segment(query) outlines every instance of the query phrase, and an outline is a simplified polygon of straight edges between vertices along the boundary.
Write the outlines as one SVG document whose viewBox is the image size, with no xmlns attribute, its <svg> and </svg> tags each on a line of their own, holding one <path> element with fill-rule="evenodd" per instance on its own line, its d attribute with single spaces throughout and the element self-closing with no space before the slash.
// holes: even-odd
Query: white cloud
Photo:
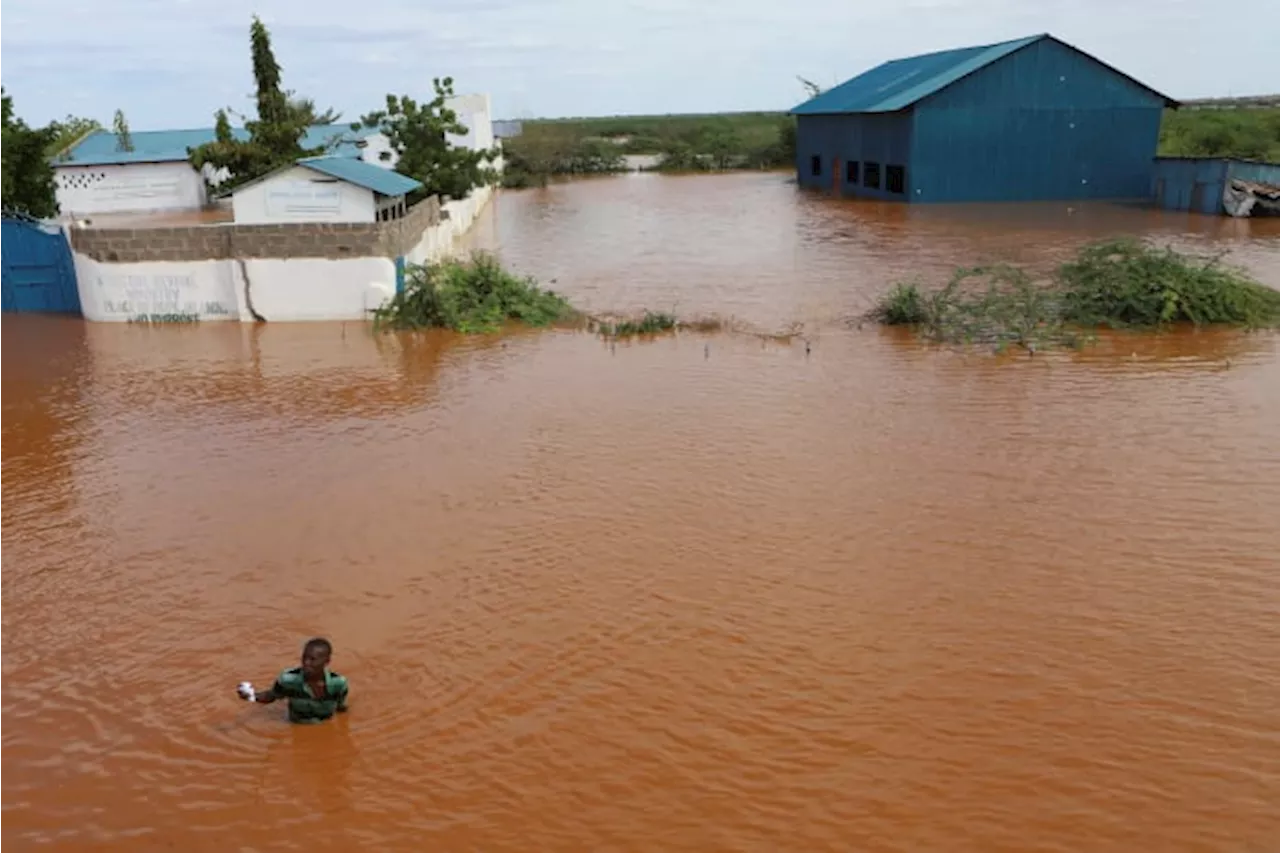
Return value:
<svg viewBox="0 0 1280 853">
<path fill-rule="evenodd" d="M 454 76 L 459 91 L 488 91 L 499 115 L 573 115 L 787 108 L 803 98 L 795 75 L 833 83 L 892 57 L 1048 31 L 1176 97 L 1242 94 L 1277 88 L 1280 72 L 1270 34 L 1280 30 L 1280 7 L 1271 0 L 1241 0 L 1231 8 L 1234 26 L 1223 25 L 1220 8 L 1197 0 L 914 0 L 875 5 L 826 0 L 787 4 L 769 0 L 612 0 L 524 0 L 366 0 L 356 5 L 335 0 L 230 0 L 212 4 L 165 0 L 6 0 L 2 45 L 4 83 L 22 116 L 36 123 L 74 111 L 106 120 L 120 106 L 136 129 L 205 125 L 226 102 L 247 106 L 252 84 L 248 51 L 248 24 L 255 11 L 270 25 L 286 86 L 353 116 L 381 104 L 387 91 L 426 97 L 432 76 Z"/>
</svg>

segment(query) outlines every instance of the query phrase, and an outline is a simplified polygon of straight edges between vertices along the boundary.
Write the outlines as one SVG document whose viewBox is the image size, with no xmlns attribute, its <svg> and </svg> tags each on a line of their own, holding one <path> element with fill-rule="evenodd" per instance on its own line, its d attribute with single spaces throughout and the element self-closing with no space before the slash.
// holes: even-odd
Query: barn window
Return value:
<svg viewBox="0 0 1280 853">
<path fill-rule="evenodd" d="M 879 189 L 881 185 L 880 164 L 877 162 L 864 162 L 863 169 L 864 186 L 873 189 Z"/>
<path fill-rule="evenodd" d="M 821 166 L 821 155 L 813 155 L 811 158 L 811 175 L 816 177 L 821 175 L 822 171 Z"/>
<path fill-rule="evenodd" d="M 846 182 L 855 185 L 859 183 L 859 162 L 855 160 L 846 162 Z"/>
<path fill-rule="evenodd" d="M 905 194 L 905 168 L 900 165 L 888 165 L 885 172 L 886 188 L 890 193 L 901 194 Z"/>
</svg>

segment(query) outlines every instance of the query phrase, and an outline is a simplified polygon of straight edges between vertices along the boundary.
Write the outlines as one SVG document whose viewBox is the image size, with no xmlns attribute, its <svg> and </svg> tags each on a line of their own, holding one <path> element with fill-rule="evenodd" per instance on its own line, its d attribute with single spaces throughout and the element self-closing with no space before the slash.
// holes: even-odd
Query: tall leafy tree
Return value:
<svg viewBox="0 0 1280 853">
<path fill-rule="evenodd" d="M 25 213 L 32 216 L 46 218 L 56 216 L 58 212 L 53 168 L 48 157 L 48 149 L 57 137 L 57 130 L 52 126 L 41 129 L 33 129 L 15 115 L 11 97 L 0 88 L 2 107 L 2 137 L 0 143 L 3 155 L 0 159 L 0 203 L 4 210 Z"/>
<path fill-rule="evenodd" d="M 251 58 L 256 87 L 256 119 L 245 122 L 248 139 L 239 139 L 232 134 L 225 110 L 220 110 L 217 116 L 219 128 L 215 140 L 190 150 L 190 161 L 198 170 L 208 166 L 215 170 L 226 169 L 230 176 L 223 186 L 229 189 L 254 179 L 301 158 L 322 153 L 323 148 L 303 148 L 302 141 L 314 112 L 297 108 L 281 85 L 281 68 L 274 55 L 268 30 L 256 15 L 250 27 Z"/>
<path fill-rule="evenodd" d="M 450 144 L 448 135 L 465 135 L 469 130 L 446 103 L 454 94 L 452 77 L 433 79 L 434 98 L 421 104 L 408 96 L 387 95 L 385 109 L 370 113 L 352 125 L 353 129 L 369 128 L 381 132 L 387 139 L 396 156 L 395 171 L 420 181 L 424 186 L 420 196 L 438 195 L 454 199 L 463 199 L 475 188 L 491 182 L 496 178 L 491 166 L 498 153 L 494 150 L 478 151 Z"/>
</svg>

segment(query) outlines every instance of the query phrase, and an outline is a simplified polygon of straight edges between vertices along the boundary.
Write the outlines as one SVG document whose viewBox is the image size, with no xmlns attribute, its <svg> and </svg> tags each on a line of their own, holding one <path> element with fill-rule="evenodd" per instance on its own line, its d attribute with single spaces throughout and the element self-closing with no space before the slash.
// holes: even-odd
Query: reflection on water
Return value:
<svg viewBox="0 0 1280 853">
<path fill-rule="evenodd" d="M 1276 583 L 1280 497 L 1280 347 L 1275 336 L 1211 332 L 1109 337 L 1083 353 L 998 358 L 923 348 L 901 333 L 845 328 L 839 319 L 919 255 L 922 270 L 1003 254 L 1044 265 L 1092 233 L 1148 227 L 1173 242 L 1221 245 L 1265 276 L 1280 268 L 1277 235 L 1129 211 L 1089 212 L 1093 226 L 981 224 L 982 209 L 963 218 L 798 197 L 773 175 L 686 180 L 639 176 L 503 195 L 482 236 L 515 263 L 604 308 L 649 304 L 656 293 L 680 298 L 682 313 L 721 305 L 765 328 L 812 316 L 821 334 L 812 350 L 745 337 L 680 337 L 608 348 L 586 334 L 559 331 L 470 339 L 439 335 L 375 337 L 359 324 L 146 328 L 5 315 L 3 393 L 4 840 L 23 850 L 240 850 L 1266 850 L 1280 834 L 1280 585 Z M 353 680 L 352 714 L 324 726 L 289 728 L 281 708 L 248 708 L 233 698 L 236 681 L 268 679 L 315 632 L 335 640 L 335 666 Z"/>
</svg>

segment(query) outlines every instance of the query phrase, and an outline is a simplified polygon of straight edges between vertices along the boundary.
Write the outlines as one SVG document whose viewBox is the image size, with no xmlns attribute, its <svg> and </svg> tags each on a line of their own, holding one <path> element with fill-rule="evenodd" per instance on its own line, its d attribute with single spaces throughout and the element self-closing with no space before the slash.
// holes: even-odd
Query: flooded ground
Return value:
<svg viewBox="0 0 1280 853">
<path fill-rule="evenodd" d="M 357 324 L 147 328 L 6 315 L 3 320 L 4 840 L 15 850 L 449 850 L 1270 851 L 1280 830 L 1280 340 L 1270 335 L 1111 336 L 1083 354 L 998 358 L 925 349 L 901 335 L 842 323 L 898 274 L 1004 257 L 1046 265 L 1089 237 L 1126 229 L 1223 252 L 1274 282 L 1280 274 L 1280 232 L 1273 227 L 1121 210 L 911 210 L 804 198 L 771 174 L 689 179 L 636 176 L 502 195 L 477 239 L 598 311 L 678 302 L 680 313 L 730 314 L 762 330 L 805 322 L 813 351 L 741 335 L 671 338 L 610 348 L 584 333 L 548 332 L 464 340 L 448 336 L 374 337 Z M 322 727 L 289 727 L 279 707 L 247 707 L 233 697 L 236 681 L 267 682 L 314 632 L 329 635 L 353 688 L 352 713 Z"/>
</svg>

